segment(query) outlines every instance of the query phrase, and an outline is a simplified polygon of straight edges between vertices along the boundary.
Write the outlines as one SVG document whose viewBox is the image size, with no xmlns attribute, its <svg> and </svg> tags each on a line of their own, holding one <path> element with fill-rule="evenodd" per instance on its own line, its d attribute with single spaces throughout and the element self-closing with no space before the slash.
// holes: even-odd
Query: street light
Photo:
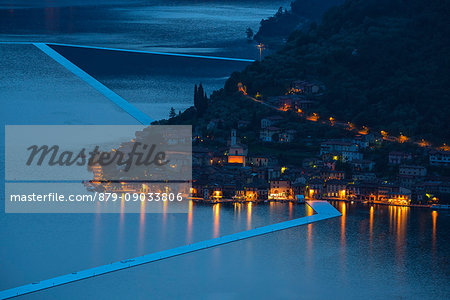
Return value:
<svg viewBox="0 0 450 300">
<path fill-rule="evenodd" d="M 264 49 L 264 45 L 261 43 L 260 42 L 257 46 L 257 47 L 259 50 L 260 62 L 262 58 L 262 50 Z"/>
</svg>

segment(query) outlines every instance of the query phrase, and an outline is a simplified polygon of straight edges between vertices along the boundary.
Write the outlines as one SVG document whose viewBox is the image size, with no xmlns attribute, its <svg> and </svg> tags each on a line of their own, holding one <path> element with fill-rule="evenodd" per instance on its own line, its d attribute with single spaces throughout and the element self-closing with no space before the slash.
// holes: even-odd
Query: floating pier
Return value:
<svg viewBox="0 0 450 300">
<path fill-rule="evenodd" d="M 6 290 L 0 292 L 0 299 L 5 299 L 27 294 L 89 278 L 137 266 L 144 264 L 166 259 L 185 254 L 226 244 L 258 236 L 286 229 L 319 221 L 340 216 L 342 214 L 326 201 L 308 201 L 307 204 L 316 212 L 313 215 L 257 228 L 220 237 L 158 252 L 134 258 L 123 260 L 110 264 L 97 267 L 52 278 Z"/>
</svg>

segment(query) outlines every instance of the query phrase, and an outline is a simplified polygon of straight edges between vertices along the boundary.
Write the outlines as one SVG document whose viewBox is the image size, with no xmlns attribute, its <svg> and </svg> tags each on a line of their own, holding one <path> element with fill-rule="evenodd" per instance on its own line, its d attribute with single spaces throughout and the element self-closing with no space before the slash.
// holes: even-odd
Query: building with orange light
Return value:
<svg viewBox="0 0 450 300">
<path fill-rule="evenodd" d="M 295 94 L 301 94 L 305 95 L 318 94 L 320 90 L 321 86 L 321 84 L 304 80 L 297 80 L 292 82 L 289 92 Z"/>
<path fill-rule="evenodd" d="M 327 198 L 344 199 L 346 199 L 347 194 L 346 189 L 346 182 L 342 180 L 327 180 L 325 184 L 325 194 Z"/>
<path fill-rule="evenodd" d="M 270 183 L 270 188 L 268 196 L 269 199 L 278 200 L 286 200 L 293 199 L 293 194 L 291 184 L 292 183 L 288 180 L 271 180 Z"/>
<path fill-rule="evenodd" d="M 341 170 L 337 170 L 323 169 L 320 174 L 322 179 L 326 181 L 329 180 L 341 180 L 345 178 L 345 172 Z"/>
<path fill-rule="evenodd" d="M 341 156 L 343 161 L 361 160 L 363 157 L 362 153 L 358 152 L 358 146 L 354 143 L 346 141 L 340 140 L 331 140 L 321 143 L 320 148 L 320 155 L 329 154 L 337 154 Z"/>
<path fill-rule="evenodd" d="M 237 143 L 237 133 L 236 129 L 232 129 L 231 132 L 230 148 L 229 149 L 227 159 L 228 164 L 232 164 L 239 165 L 243 167 L 245 167 L 246 163 L 246 158 L 248 151 L 247 147 L 246 146 L 239 143 Z"/>
<path fill-rule="evenodd" d="M 323 198 L 324 190 L 324 184 L 322 180 L 315 179 L 311 179 L 307 184 L 305 188 L 305 190 L 306 198 L 311 199 L 321 199 Z"/>
<path fill-rule="evenodd" d="M 282 143 L 289 143 L 293 142 L 295 138 L 296 130 L 290 129 L 291 130 L 287 130 L 280 133 L 279 138 L 279 142 Z"/>
</svg>

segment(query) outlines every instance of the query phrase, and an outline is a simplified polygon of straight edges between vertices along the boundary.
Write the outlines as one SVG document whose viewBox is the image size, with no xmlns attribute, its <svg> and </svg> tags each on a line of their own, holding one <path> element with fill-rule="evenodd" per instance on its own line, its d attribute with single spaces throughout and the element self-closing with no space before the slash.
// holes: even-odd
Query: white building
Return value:
<svg viewBox="0 0 450 300">
<path fill-rule="evenodd" d="M 431 165 L 439 165 L 446 166 L 450 165 L 450 151 L 431 151 L 429 155 L 429 161 Z"/>
</svg>

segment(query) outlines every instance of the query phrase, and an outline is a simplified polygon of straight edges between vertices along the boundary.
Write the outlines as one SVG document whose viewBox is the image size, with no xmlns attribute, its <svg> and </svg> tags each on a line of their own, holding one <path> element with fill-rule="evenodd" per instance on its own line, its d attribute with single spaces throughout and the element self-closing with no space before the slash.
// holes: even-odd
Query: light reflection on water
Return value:
<svg viewBox="0 0 450 300">
<path fill-rule="evenodd" d="M 248 202 L 247 205 L 247 230 L 253 229 L 252 228 L 252 202 Z"/>
<path fill-rule="evenodd" d="M 433 212 L 432 210 L 432 250 L 434 256 L 436 252 L 436 227 L 438 212 L 434 210 Z"/>
<path fill-rule="evenodd" d="M 145 211 L 146 201 L 141 201 L 141 204 L 139 218 L 139 239 L 138 237 L 139 246 L 138 244 L 139 253 L 142 253 L 144 244 L 145 223 L 146 213 Z M 163 217 L 164 215 L 162 226 L 162 228 L 165 228 L 165 218 L 166 214 L 164 211 Z"/>
<path fill-rule="evenodd" d="M 214 232 L 213 237 L 215 238 L 219 237 L 220 225 L 220 205 L 219 203 L 213 205 L 214 217 Z"/>
<path fill-rule="evenodd" d="M 448 257 L 448 213 L 412 208 L 354 204 L 338 202 L 332 204 L 343 213 L 343 217 L 337 218 L 271 234 L 211 250 L 212 256 L 197 263 L 209 264 L 210 268 L 216 268 L 213 274 L 232 274 L 235 259 L 250 277 L 265 271 L 260 269 L 271 257 L 270 269 L 312 282 L 320 275 L 327 278 L 329 272 L 335 272 L 334 276 L 338 282 L 349 285 L 354 284 L 356 274 L 367 277 L 367 284 L 386 284 L 386 280 L 393 280 L 400 286 L 408 286 L 419 277 L 433 276 L 433 282 L 422 280 L 421 284 L 437 287 L 446 269 L 445 257 Z M 207 205 L 190 202 L 188 214 L 171 214 L 166 212 L 162 214 L 114 214 L 70 215 L 53 216 L 25 215 L 14 216 L 2 215 L 0 223 L 8 222 L 8 230 L 0 226 L 2 237 L 9 240 L 7 252 L 3 251 L 2 271 L 10 274 L 0 287 L 9 287 L 50 277 L 174 247 L 248 229 L 312 214 L 312 209 L 305 205 L 283 203 L 223 204 Z M 27 253 L 34 262 L 29 264 L 14 245 L 23 245 L 20 240 L 24 233 L 32 251 Z M 59 235 L 43 228 L 49 228 L 57 224 L 72 235 Z M 35 224 L 22 233 L 24 226 L 14 226 L 14 221 L 23 224 Z M 62 260 L 58 253 L 70 253 L 71 261 Z M 181 272 L 186 258 L 179 258 L 175 267 L 179 266 Z M 8 267 L 5 261 L 15 261 L 14 268 Z M 50 259 L 55 265 L 51 268 L 45 267 Z M 84 240 L 89 229 L 93 234 L 87 236 L 90 240 Z M 208 255 L 208 250 L 195 255 Z M 288 289 L 295 289 L 295 285 L 289 285 Z M 224 268 L 224 260 L 230 264 Z M 236 247 L 236 253 L 229 247 Z"/>
<path fill-rule="evenodd" d="M 187 231 L 187 242 L 188 244 L 192 243 L 192 239 L 193 223 L 193 208 L 194 204 L 192 200 L 189 200 L 188 214 Z"/>
</svg>

